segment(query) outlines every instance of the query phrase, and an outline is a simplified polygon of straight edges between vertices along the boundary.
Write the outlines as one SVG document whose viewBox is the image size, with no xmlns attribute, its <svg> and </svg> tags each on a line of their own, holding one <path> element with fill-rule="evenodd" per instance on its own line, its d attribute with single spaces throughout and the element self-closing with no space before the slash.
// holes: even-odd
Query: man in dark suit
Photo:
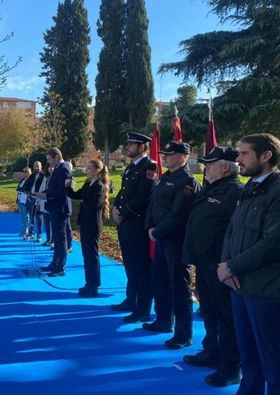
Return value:
<svg viewBox="0 0 280 395">
<path fill-rule="evenodd" d="M 148 158 L 147 154 L 150 138 L 142 134 L 134 132 L 129 132 L 127 140 L 127 156 L 131 158 L 132 162 L 125 171 L 122 180 L 122 186 L 115 200 L 113 210 L 113 218 L 118 227 L 118 235 L 127 277 L 126 298 L 123 302 L 117 305 L 112 305 L 112 310 L 123 311 L 132 311 L 132 313 L 123 319 L 127 323 L 132 322 L 145 321 L 149 318 L 152 298 L 151 287 L 151 272 L 150 245 L 148 233 L 145 229 L 145 218 L 148 205 L 155 184 L 155 180 L 157 175 L 157 165 Z"/>
<path fill-rule="evenodd" d="M 64 267 L 66 263 L 67 253 L 66 230 L 66 222 L 69 215 L 69 209 L 68 200 L 66 195 L 65 182 L 66 179 L 71 179 L 72 177 L 69 167 L 64 161 L 60 150 L 56 148 L 50 148 L 47 153 L 47 160 L 48 164 L 55 168 L 54 170 L 46 191 L 36 194 L 37 197 L 47 199 L 46 207 L 51 217 L 54 245 L 54 253 L 52 261 L 47 267 L 42 267 L 41 270 L 49 272 L 49 276 L 52 277 L 61 276 L 65 274 Z"/>
</svg>

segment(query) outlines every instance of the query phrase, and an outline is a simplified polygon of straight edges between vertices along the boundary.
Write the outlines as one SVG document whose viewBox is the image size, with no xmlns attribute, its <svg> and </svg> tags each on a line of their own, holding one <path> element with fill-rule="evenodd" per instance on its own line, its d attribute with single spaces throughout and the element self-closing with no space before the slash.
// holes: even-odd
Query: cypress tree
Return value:
<svg viewBox="0 0 280 395">
<path fill-rule="evenodd" d="M 66 0 L 58 5 L 57 14 L 53 19 L 55 25 L 44 33 L 45 46 L 41 54 L 41 60 L 43 67 L 43 71 L 40 75 L 46 78 L 46 86 L 43 100 L 47 103 L 50 92 L 54 92 L 60 96 L 62 104 L 61 109 L 64 121 L 63 134 L 61 148 L 66 158 L 72 158 L 85 151 L 88 139 L 88 117 L 89 111 L 88 106 L 91 100 L 88 88 L 88 77 L 86 72 L 86 68 L 89 62 L 89 57 L 88 46 L 90 42 L 89 32 L 90 32 L 86 11 L 83 0 Z"/>
<path fill-rule="evenodd" d="M 151 51 L 148 39 L 148 20 L 144 0 L 127 0 L 126 7 L 125 51 L 125 57 L 126 83 L 128 120 L 130 125 L 136 128 L 143 128 L 150 121 L 154 108 L 154 102 L 153 81 L 151 69 Z"/>
<path fill-rule="evenodd" d="M 109 151 L 113 151 L 120 145 L 120 137 L 121 125 L 125 120 L 125 101 L 124 70 L 123 53 L 124 49 L 123 45 L 124 17 L 124 0 L 102 0 L 100 7 L 100 16 L 97 23 L 98 33 L 102 40 L 104 45 L 100 53 L 98 67 L 98 74 L 96 78 L 96 99 L 94 123 L 95 127 L 94 141 L 97 147 L 105 150 L 105 162 L 108 163 Z"/>
</svg>

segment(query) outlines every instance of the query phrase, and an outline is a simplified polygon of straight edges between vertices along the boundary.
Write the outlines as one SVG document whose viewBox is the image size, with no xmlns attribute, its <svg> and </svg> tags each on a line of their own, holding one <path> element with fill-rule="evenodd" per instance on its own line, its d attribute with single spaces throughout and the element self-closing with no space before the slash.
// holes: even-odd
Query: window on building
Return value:
<svg viewBox="0 0 280 395">
<path fill-rule="evenodd" d="M 18 102 L 17 101 L 16 106 L 19 108 L 27 110 L 31 109 L 32 105 L 31 107 L 31 102 Z"/>
</svg>

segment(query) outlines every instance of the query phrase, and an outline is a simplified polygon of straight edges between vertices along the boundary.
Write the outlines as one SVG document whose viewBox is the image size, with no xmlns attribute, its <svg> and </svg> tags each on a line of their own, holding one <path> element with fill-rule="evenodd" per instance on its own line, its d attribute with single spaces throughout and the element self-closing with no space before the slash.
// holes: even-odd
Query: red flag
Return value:
<svg viewBox="0 0 280 395">
<path fill-rule="evenodd" d="M 216 136 L 215 126 L 214 121 L 212 108 L 213 108 L 212 100 L 210 100 L 208 104 L 209 110 L 209 125 L 206 136 L 205 155 L 206 155 L 216 146 L 218 146 L 218 144 Z M 204 185 L 205 183 L 205 173 L 204 171 L 203 184 Z"/>
<path fill-rule="evenodd" d="M 172 127 L 174 135 L 173 139 L 176 141 L 182 141 L 182 132 L 180 119 L 178 116 L 178 111 L 176 105 L 175 107 L 175 115 L 173 119 L 172 120 Z"/>
<path fill-rule="evenodd" d="M 157 122 L 155 126 L 150 148 L 150 158 L 156 162 L 158 167 L 158 176 L 160 177 L 162 174 L 162 167 L 161 158 L 159 153 L 160 149 L 160 135 L 159 122 Z M 150 255 L 151 259 L 153 259 L 155 250 L 155 241 L 151 241 L 150 244 Z"/>
<path fill-rule="evenodd" d="M 160 149 L 160 136 L 159 123 L 157 122 L 155 126 L 154 132 L 152 138 L 150 149 L 150 158 L 156 162 L 158 166 L 159 176 L 163 175 L 162 174 L 162 167 L 161 158 L 159 153 Z"/>
</svg>

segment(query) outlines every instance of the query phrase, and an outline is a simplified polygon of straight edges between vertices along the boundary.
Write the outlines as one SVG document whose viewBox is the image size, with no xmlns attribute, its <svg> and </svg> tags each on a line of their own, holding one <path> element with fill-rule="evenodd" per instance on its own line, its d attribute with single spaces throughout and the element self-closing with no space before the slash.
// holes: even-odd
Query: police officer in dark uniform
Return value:
<svg viewBox="0 0 280 395">
<path fill-rule="evenodd" d="M 155 179 L 157 175 L 157 168 L 156 163 L 151 161 L 147 155 L 150 138 L 135 131 L 128 133 L 127 140 L 127 156 L 131 158 L 132 162 L 127 168 L 123 176 L 121 188 L 115 200 L 113 208 L 113 217 L 118 226 L 118 235 L 127 277 L 126 298 L 121 304 L 111 306 L 113 310 L 122 311 L 132 311 L 132 314 L 124 318 L 124 322 L 132 322 L 145 321 L 149 319 L 152 298 L 151 291 L 151 275 L 150 243 L 148 233 L 144 228 L 147 208 L 155 183 Z"/>
<path fill-rule="evenodd" d="M 215 386 L 224 386 L 239 382 L 239 360 L 231 308 L 230 291 L 228 287 L 218 281 L 217 268 L 220 261 L 225 232 L 242 190 L 243 186 L 238 179 L 239 166 L 235 162 L 238 152 L 231 148 L 216 147 L 206 156 L 199 159 L 206 167 L 205 175 L 208 182 L 196 197 L 192 211 L 189 218 L 183 252 L 183 262 L 196 265 L 196 282 L 200 303 L 200 308 L 204 321 L 206 335 L 203 341 L 203 350 L 195 355 L 186 355 L 183 359 L 185 363 L 195 366 L 209 366 L 219 369 L 205 378 L 206 382 Z"/>
<path fill-rule="evenodd" d="M 66 228 L 66 222 L 69 215 L 69 205 L 66 193 L 65 180 L 73 178 L 68 166 L 64 161 L 60 150 L 56 148 L 50 148 L 47 153 L 47 161 L 54 169 L 46 191 L 36 193 L 36 197 L 44 199 L 47 199 L 46 208 L 50 214 L 54 241 L 54 253 L 52 261 L 48 266 L 40 268 L 43 271 L 50 272 L 48 276 L 52 277 L 61 276 L 65 274 L 64 269 L 66 263 L 67 255 Z"/>
<path fill-rule="evenodd" d="M 165 342 L 166 347 L 172 349 L 178 349 L 192 344 L 192 294 L 190 289 L 191 275 L 190 266 L 182 266 L 182 249 L 185 233 L 185 226 L 195 197 L 200 188 L 199 184 L 190 172 L 187 164 L 190 148 L 188 144 L 182 142 L 170 141 L 162 152 L 164 163 L 168 170 L 161 178 L 155 189 L 149 206 L 146 225 L 151 239 L 156 242 L 152 271 L 152 286 L 155 303 L 156 320 L 151 323 L 144 323 L 142 328 L 155 332 L 172 332 L 173 314 L 175 318 L 175 329 L 174 336 Z"/>
</svg>

